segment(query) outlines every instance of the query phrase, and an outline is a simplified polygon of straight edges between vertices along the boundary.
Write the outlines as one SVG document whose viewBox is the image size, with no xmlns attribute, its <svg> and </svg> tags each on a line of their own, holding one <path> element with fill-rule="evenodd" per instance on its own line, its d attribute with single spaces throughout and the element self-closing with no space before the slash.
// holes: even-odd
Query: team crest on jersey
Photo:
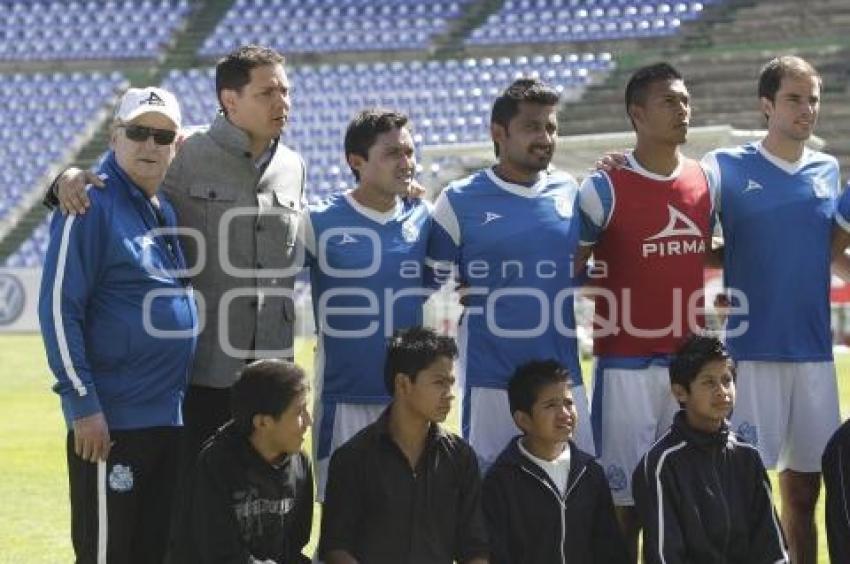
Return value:
<svg viewBox="0 0 850 564">
<path fill-rule="evenodd" d="M 738 427 L 736 431 L 737 436 L 742 440 L 754 446 L 758 446 L 759 439 L 758 434 L 758 427 L 746 421 L 743 421 Z"/>
<path fill-rule="evenodd" d="M 573 213 L 573 206 L 571 202 L 568 198 L 561 196 L 556 196 L 554 200 L 555 209 L 559 216 L 566 219 L 572 217 Z"/>
<path fill-rule="evenodd" d="M 813 180 L 813 189 L 814 195 L 818 198 L 823 199 L 830 198 L 832 191 L 829 182 L 825 179 L 821 177 L 818 177 Z"/>
<path fill-rule="evenodd" d="M 621 491 L 626 488 L 628 483 L 625 471 L 620 466 L 614 465 L 609 465 L 606 470 L 606 477 L 609 483 L 609 486 L 612 491 Z"/>
<path fill-rule="evenodd" d="M 419 229 L 413 220 L 407 220 L 402 226 L 401 232 L 404 240 L 409 243 L 412 243 L 418 239 L 419 235 Z"/>
<path fill-rule="evenodd" d="M 115 464 L 110 471 L 108 478 L 108 483 L 111 490 L 121 493 L 132 490 L 134 483 L 133 471 L 129 465 Z"/>
</svg>

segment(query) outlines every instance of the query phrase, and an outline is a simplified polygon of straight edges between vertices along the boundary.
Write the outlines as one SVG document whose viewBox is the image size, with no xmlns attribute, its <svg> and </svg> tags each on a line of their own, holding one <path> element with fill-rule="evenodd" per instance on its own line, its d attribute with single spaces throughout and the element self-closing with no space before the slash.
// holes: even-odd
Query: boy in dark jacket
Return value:
<svg viewBox="0 0 850 564">
<path fill-rule="evenodd" d="M 748 564 L 789 562 L 786 545 L 773 504 L 769 480 L 756 448 L 740 440 L 729 429 L 727 419 L 734 405 L 735 395 L 734 367 L 723 344 L 715 337 L 693 336 L 679 349 L 670 366 L 672 393 L 683 408 L 676 416 L 670 429 L 644 456 L 633 475 L 633 489 L 637 510 L 643 529 L 644 563 L 693 564 L 722 562 Z"/>
<path fill-rule="evenodd" d="M 576 426 L 577 416 L 570 388 L 568 371 L 554 360 L 528 362 L 518 368 L 508 384 L 508 396 L 513 419 L 524 435 L 513 438 L 488 471 L 484 481 L 482 501 L 491 541 L 491 564 L 548 564 L 559 563 L 582 564 L 615 564 L 628 562 L 626 547 L 616 520 L 610 490 L 602 468 L 587 454 L 570 441 Z"/>
<path fill-rule="evenodd" d="M 310 563 L 301 552 L 310 539 L 313 507 L 313 480 L 309 458 L 301 451 L 304 435 L 311 422 L 307 406 L 307 386 L 303 371 L 296 364 L 279 360 L 261 360 L 248 365 L 232 388 L 231 399 L 232 419 L 209 440 L 200 454 L 190 510 L 191 550 L 195 563 L 276 564 Z"/>
<path fill-rule="evenodd" d="M 842 562 L 850 562 L 850 418 L 836 432 L 826 446 L 822 460 L 822 467 L 824 483 L 826 492 L 825 502 L 826 524 L 830 561 L 835 563 Z"/>
</svg>

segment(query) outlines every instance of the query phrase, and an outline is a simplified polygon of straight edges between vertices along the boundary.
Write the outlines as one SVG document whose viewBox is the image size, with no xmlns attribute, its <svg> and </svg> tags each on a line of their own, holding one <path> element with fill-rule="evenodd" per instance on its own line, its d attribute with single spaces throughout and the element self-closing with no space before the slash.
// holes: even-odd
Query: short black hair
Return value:
<svg viewBox="0 0 850 564">
<path fill-rule="evenodd" d="M 761 68 L 758 84 L 758 97 L 767 99 L 774 103 L 776 94 L 781 87 L 782 80 L 787 76 L 794 77 L 805 77 L 810 76 L 816 78 L 819 84 L 822 84 L 822 78 L 816 69 L 808 61 L 796 56 L 787 55 L 777 57 L 768 62 Z"/>
<path fill-rule="evenodd" d="M 255 415 L 268 415 L 277 419 L 289 408 L 293 400 L 308 388 L 304 371 L 297 365 L 289 361 L 272 359 L 265 359 L 256 361 L 244 367 L 231 390 L 231 415 L 237 430 L 249 437 L 254 430 L 253 419 Z"/>
<path fill-rule="evenodd" d="M 368 160 L 368 152 L 380 134 L 408 126 L 409 119 L 405 114 L 393 110 L 377 108 L 369 108 L 361 111 L 348 123 L 344 141 L 344 149 L 346 161 L 350 155 L 354 154 Z M 356 180 L 360 180 L 358 171 L 351 167 L 352 172 Z"/>
<path fill-rule="evenodd" d="M 533 406 L 537 400 L 541 389 L 549 384 L 565 382 L 570 383 L 571 379 L 569 370 L 557 361 L 553 359 L 531 361 L 519 366 L 515 371 L 508 383 L 508 397 L 511 414 L 520 411 L 531 415 Z"/>
<path fill-rule="evenodd" d="M 400 373 L 408 375 L 414 382 L 418 373 L 432 365 L 438 358 L 443 357 L 455 360 L 459 354 L 454 338 L 437 334 L 434 330 L 419 326 L 397 330 L 389 340 L 384 374 L 386 390 L 394 396 L 396 375 Z"/>
<path fill-rule="evenodd" d="M 228 54 L 217 62 L 215 76 L 215 85 L 217 98 L 220 106 L 224 112 L 224 106 L 221 101 L 221 92 L 226 89 L 241 92 L 242 88 L 250 83 L 250 74 L 252 69 L 262 66 L 279 64 L 284 66 L 285 62 L 284 56 L 272 48 L 256 45 L 246 45 L 238 48 Z"/>
<path fill-rule="evenodd" d="M 560 99 L 558 92 L 551 86 L 535 78 L 524 77 L 517 79 L 495 99 L 491 113 L 491 124 L 499 124 L 507 130 L 510 122 L 519 112 L 519 106 L 523 102 L 547 106 L 556 106 Z M 494 142 L 494 150 L 497 157 L 500 155 L 498 147 Z"/>
<path fill-rule="evenodd" d="M 636 70 L 631 76 L 626 86 L 625 93 L 625 105 L 627 114 L 631 120 L 629 109 L 632 104 L 643 105 L 646 101 L 650 85 L 657 81 L 666 81 L 683 80 L 682 76 L 671 64 L 664 62 L 660 62 L 645 66 Z M 632 119 L 633 127 L 634 123 Z"/>
<path fill-rule="evenodd" d="M 695 379 L 703 367 L 709 362 L 717 360 L 729 361 L 730 356 L 723 342 L 714 336 L 696 334 L 688 337 L 676 352 L 671 362 L 669 369 L 670 380 L 671 384 L 678 384 L 690 392 L 690 385 Z"/>
</svg>

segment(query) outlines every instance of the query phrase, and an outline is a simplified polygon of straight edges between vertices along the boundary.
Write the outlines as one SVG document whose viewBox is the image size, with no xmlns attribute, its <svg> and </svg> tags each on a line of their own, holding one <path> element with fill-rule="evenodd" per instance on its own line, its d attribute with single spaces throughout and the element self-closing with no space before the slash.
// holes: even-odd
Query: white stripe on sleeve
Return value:
<svg viewBox="0 0 850 564">
<path fill-rule="evenodd" d="M 461 234 L 458 220 L 445 191 L 437 198 L 434 208 L 433 215 L 434 220 L 447 232 L 456 246 L 461 246 Z"/>
<path fill-rule="evenodd" d="M 52 305 L 54 326 L 61 359 L 67 375 L 73 387 L 81 397 L 86 396 L 88 392 L 77 373 L 72 360 L 63 322 L 62 309 L 62 288 L 67 260 L 68 248 L 71 228 L 77 216 L 69 215 L 63 229 L 52 292 Z"/>
</svg>

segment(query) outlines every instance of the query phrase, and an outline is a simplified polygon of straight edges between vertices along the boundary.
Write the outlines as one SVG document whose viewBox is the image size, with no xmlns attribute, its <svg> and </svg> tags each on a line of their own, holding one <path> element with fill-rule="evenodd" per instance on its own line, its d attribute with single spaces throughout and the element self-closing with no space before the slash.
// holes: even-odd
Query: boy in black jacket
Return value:
<svg viewBox="0 0 850 564">
<path fill-rule="evenodd" d="M 727 419 L 734 405 L 735 394 L 734 367 L 723 344 L 715 337 L 693 336 L 682 345 L 671 363 L 670 376 L 673 394 L 683 408 L 676 416 L 670 429 L 646 454 L 633 474 L 633 489 L 637 510 L 643 529 L 644 563 L 693 564 L 722 562 L 748 564 L 789 562 L 786 545 L 773 504 L 769 480 L 756 448 L 740 440 L 729 429 Z"/>
<path fill-rule="evenodd" d="M 615 517 L 611 493 L 602 468 L 586 453 L 580 450 L 570 441 L 576 426 L 577 416 L 570 388 L 568 371 L 554 360 L 530 362 L 518 368 L 508 384 L 509 405 L 515 422 L 524 434 L 512 439 L 489 470 L 484 480 L 483 505 L 491 541 L 491 564 L 548 564 L 559 563 L 582 564 L 617 564 L 628 562 L 627 550 Z"/>
<path fill-rule="evenodd" d="M 822 460 L 822 467 L 824 483 L 826 492 L 825 502 L 826 524 L 830 561 L 834 563 L 843 562 L 850 562 L 850 418 L 836 432 L 826 446 Z"/>
<path fill-rule="evenodd" d="M 310 563 L 310 559 L 301 554 L 310 537 L 313 507 L 313 480 L 309 458 L 301 451 L 304 435 L 311 422 L 307 406 L 307 386 L 303 371 L 296 364 L 279 360 L 260 360 L 246 366 L 231 392 L 232 420 L 225 425 L 207 442 L 199 457 L 191 507 L 190 538 L 193 562 L 207 563 L 272 564 Z"/>
</svg>

